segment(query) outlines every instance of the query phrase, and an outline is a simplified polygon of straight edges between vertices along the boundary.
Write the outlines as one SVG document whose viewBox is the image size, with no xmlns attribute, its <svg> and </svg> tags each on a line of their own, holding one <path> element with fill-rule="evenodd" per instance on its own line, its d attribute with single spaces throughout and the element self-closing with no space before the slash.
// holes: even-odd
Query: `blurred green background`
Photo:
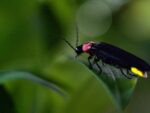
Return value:
<svg viewBox="0 0 150 113">
<path fill-rule="evenodd" d="M 150 63 L 150 0 L 0 0 L 0 68 L 1 72 L 0 76 L 3 76 L 3 72 L 16 71 L 20 71 L 29 72 L 58 86 L 64 90 L 70 95 L 67 98 L 48 88 L 34 82 L 34 80 L 15 80 L 11 81 L 15 76 L 8 74 L 11 79 L 7 81 L 0 85 L 0 113 L 115 113 L 119 112 L 117 106 L 113 100 L 111 95 L 103 82 L 98 80 L 93 77 L 94 73 L 90 72 L 89 69 L 73 58 L 75 55 L 74 51 L 64 43 L 61 39 L 65 37 L 70 42 L 75 46 L 76 34 L 75 25 L 77 22 L 79 31 L 80 41 L 81 44 L 87 41 L 93 40 L 94 41 L 104 41 L 112 44 L 131 52 Z M 128 105 L 122 112 L 125 113 L 150 113 L 150 78 L 145 79 L 140 78 L 132 95 Z M 80 59 L 85 58 L 81 56 Z"/>
</svg>

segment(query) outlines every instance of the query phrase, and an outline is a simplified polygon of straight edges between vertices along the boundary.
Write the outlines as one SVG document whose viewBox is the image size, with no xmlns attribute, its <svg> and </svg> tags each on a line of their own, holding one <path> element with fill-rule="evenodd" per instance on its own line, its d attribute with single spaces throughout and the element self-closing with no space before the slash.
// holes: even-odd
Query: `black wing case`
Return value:
<svg viewBox="0 0 150 113">
<path fill-rule="evenodd" d="M 131 67 L 135 67 L 145 72 L 145 71 L 149 71 L 150 69 L 150 65 L 143 60 L 128 52 L 115 46 L 102 42 L 100 43 L 93 44 L 93 45 L 90 51 L 92 55 L 93 54 L 97 56 L 97 58 L 98 58 L 105 62 L 106 63 L 113 65 L 120 66 L 120 67 L 130 69 Z"/>
</svg>

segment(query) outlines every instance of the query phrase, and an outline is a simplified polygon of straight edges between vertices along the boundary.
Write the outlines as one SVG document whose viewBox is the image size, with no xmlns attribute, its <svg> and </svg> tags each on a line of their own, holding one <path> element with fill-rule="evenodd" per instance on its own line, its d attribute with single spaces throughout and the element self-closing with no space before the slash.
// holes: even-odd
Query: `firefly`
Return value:
<svg viewBox="0 0 150 113">
<path fill-rule="evenodd" d="M 121 73 L 127 78 L 130 79 L 134 77 L 140 77 L 147 78 L 147 72 L 150 71 L 150 65 L 146 62 L 140 58 L 120 48 L 110 44 L 103 42 L 94 42 L 92 41 L 84 43 L 80 45 L 78 45 L 78 33 L 77 31 L 77 36 L 76 47 L 73 47 L 65 38 L 64 40 L 75 52 L 78 55 L 76 56 L 80 56 L 83 53 L 85 53 L 89 55 L 88 60 L 90 69 L 91 68 L 93 68 L 92 62 L 94 62 L 98 68 L 100 73 L 102 72 L 102 69 L 98 62 L 100 61 L 104 64 L 107 64 L 115 67 L 120 69 Z M 127 70 L 127 73 L 124 73 L 123 69 Z"/>
</svg>

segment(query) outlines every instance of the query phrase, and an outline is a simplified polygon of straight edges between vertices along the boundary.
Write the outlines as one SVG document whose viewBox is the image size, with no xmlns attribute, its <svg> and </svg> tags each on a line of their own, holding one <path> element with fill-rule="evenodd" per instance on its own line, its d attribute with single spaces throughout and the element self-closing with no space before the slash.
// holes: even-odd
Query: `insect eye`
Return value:
<svg viewBox="0 0 150 113">
<path fill-rule="evenodd" d="M 83 52 L 82 49 L 82 44 L 80 47 L 79 45 L 76 49 L 76 53 L 79 55 Z"/>
</svg>

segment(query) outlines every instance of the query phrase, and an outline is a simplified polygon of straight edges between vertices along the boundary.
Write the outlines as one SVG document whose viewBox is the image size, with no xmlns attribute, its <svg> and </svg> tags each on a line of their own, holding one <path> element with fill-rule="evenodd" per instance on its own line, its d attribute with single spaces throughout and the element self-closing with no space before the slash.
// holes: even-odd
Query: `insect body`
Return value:
<svg viewBox="0 0 150 113">
<path fill-rule="evenodd" d="M 117 47 L 104 42 L 98 43 L 93 42 L 89 42 L 87 43 L 86 43 L 76 47 L 75 49 L 75 53 L 76 51 L 77 55 L 80 55 L 82 53 L 88 53 L 89 55 L 88 59 L 89 61 L 90 67 L 92 67 L 91 59 L 94 58 L 94 60 L 96 64 L 100 70 L 100 72 L 102 71 L 101 68 L 97 62 L 100 60 L 104 63 L 112 65 L 116 67 L 120 68 L 121 72 L 128 78 L 132 78 L 132 76 L 138 76 L 146 78 L 147 76 L 147 71 L 150 71 L 150 65 L 141 59 L 130 53 L 126 52 L 126 51 L 121 49 Z M 122 70 L 123 68 L 127 70 L 129 76 L 126 75 Z M 132 74 L 130 73 L 131 71 L 132 73 Z"/>
<path fill-rule="evenodd" d="M 98 63 L 98 61 L 102 61 L 103 64 L 108 64 L 116 67 L 120 69 L 121 72 L 125 77 L 130 78 L 134 77 L 134 76 L 138 77 L 142 77 L 147 78 L 147 72 L 150 71 L 150 65 L 143 60 L 128 52 L 124 50 L 110 44 L 102 42 L 98 43 L 94 42 L 90 42 L 82 44 L 83 45 L 78 45 L 79 38 L 78 33 L 78 29 L 76 25 L 77 38 L 76 41 L 76 48 L 74 48 L 66 39 L 62 39 L 76 52 L 77 56 L 78 56 L 83 53 L 85 53 L 89 54 L 89 55 L 88 59 L 90 68 L 92 68 L 92 64 L 91 59 L 94 59 L 94 63 L 96 64 L 99 69 L 100 73 L 102 72 L 101 66 Z M 123 73 L 125 72 L 121 69 L 126 69 L 127 71 L 127 73 Z"/>
</svg>

